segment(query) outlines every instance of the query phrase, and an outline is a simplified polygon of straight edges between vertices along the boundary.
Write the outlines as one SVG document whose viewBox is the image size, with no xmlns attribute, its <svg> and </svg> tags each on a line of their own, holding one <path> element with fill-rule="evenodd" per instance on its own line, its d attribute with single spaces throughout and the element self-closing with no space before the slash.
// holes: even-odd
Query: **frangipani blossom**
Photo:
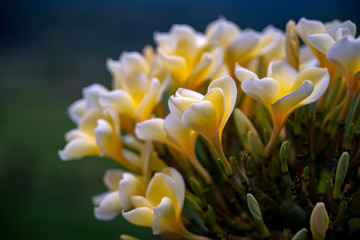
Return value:
<svg viewBox="0 0 360 240">
<path fill-rule="evenodd" d="M 147 141 L 156 141 L 164 143 L 174 148 L 186 156 L 194 167 L 202 174 L 204 178 L 207 183 L 211 183 L 211 177 L 199 162 L 195 153 L 195 145 L 198 133 L 190 129 L 185 126 L 176 118 L 171 113 L 164 119 L 156 118 L 147 120 L 143 122 L 137 124 L 135 130 L 136 135 L 139 139 Z"/>
<path fill-rule="evenodd" d="M 237 66 L 235 72 L 238 79 L 241 83 L 242 90 L 251 97 L 260 102 L 267 108 L 271 115 L 273 122 L 273 133 L 272 138 L 277 136 L 291 112 L 301 106 L 317 101 L 326 90 L 329 83 L 329 75 L 326 68 L 307 68 L 299 73 L 290 65 L 284 61 L 274 61 L 269 64 L 267 73 L 267 77 L 261 79 L 254 73 L 240 66 Z"/>
<path fill-rule="evenodd" d="M 355 36 L 356 30 L 356 25 L 350 21 L 341 22 L 337 21 L 330 22 L 325 24 L 319 21 L 315 20 L 310 20 L 305 18 L 301 18 L 296 26 L 297 31 L 302 40 L 308 45 L 318 60 L 320 67 L 327 67 L 332 77 L 330 83 L 330 87 L 338 76 L 335 74 L 335 67 L 326 57 L 327 52 L 332 45 L 336 42 L 342 39 L 346 36 Z"/>
<path fill-rule="evenodd" d="M 107 170 L 104 177 L 104 182 L 107 187 L 109 191 L 100 195 L 94 197 L 93 200 L 95 206 L 94 213 L 96 218 L 102 220 L 110 220 L 116 217 L 123 209 L 127 210 L 132 208 L 133 206 L 130 200 L 131 196 L 138 195 L 144 195 L 146 188 L 144 180 L 140 175 L 136 175 L 125 172 L 121 170 L 111 169 L 113 170 Z"/>
<path fill-rule="evenodd" d="M 169 107 L 172 114 L 184 125 L 205 137 L 211 143 L 217 142 L 221 143 L 222 134 L 224 127 L 234 108 L 236 100 L 237 92 L 236 86 L 233 80 L 230 76 L 224 76 L 211 82 L 208 88 L 208 92 L 205 96 L 197 92 L 181 88 L 176 91 L 175 96 L 171 96 L 169 100 Z"/>
<path fill-rule="evenodd" d="M 355 94 L 359 91 L 360 85 L 359 80 L 355 81 L 355 74 L 360 71 L 360 39 L 358 38 L 356 39 L 351 36 L 343 38 L 330 47 L 327 52 L 327 56 L 329 60 L 335 64 L 342 72 L 345 78 L 350 94 Z"/>
<path fill-rule="evenodd" d="M 191 89 L 195 89 L 206 80 L 211 78 L 218 72 L 222 65 L 223 61 L 223 52 L 221 46 L 208 42 L 203 34 L 197 32 L 191 27 L 187 25 L 178 25 L 174 24 L 171 28 L 169 33 L 155 33 L 154 38 L 158 46 L 157 50 L 159 63 L 161 65 L 170 71 L 173 79 L 179 87 L 183 87 Z"/>
<path fill-rule="evenodd" d="M 264 64 L 266 67 L 270 61 L 275 60 L 283 59 L 285 56 L 285 46 L 284 48 L 285 36 L 282 31 L 271 26 L 269 26 L 260 33 L 253 30 L 244 30 L 237 38 L 230 42 L 225 53 L 225 60 L 232 73 L 236 63 L 242 66 L 250 68 L 255 71 L 259 70 L 259 65 Z M 265 61 L 262 63 L 259 61 Z"/>
<path fill-rule="evenodd" d="M 78 123 L 77 128 L 66 133 L 65 138 L 68 143 L 66 145 L 63 150 L 59 150 L 59 155 L 62 160 L 68 160 L 79 159 L 86 156 L 105 156 L 111 158 L 130 170 L 139 171 L 137 163 L 133 162 L 133 158 L 131 153 L 122 149 L 122 145 L 120 127 L 120 121 L 117 114 L 110 108 L 101 108 L 99 101 L 100 95 L 107 92 L 106 88 L 105 88 L 100 85 L 94 84 L 84 89 L 84 98 L 77 101 L 69 107 L 69 114 L 74 121 Z"/>
<path fill-rule="evenodd" d="M 124 52 L 120 57 L 119 61 L 107 60 L 107 65 L 109 70 L 113 76 L 115 90 L 102 94 L 99 101 L 102 107 L 109 107 L 121 114 L 131 117 L 137 121 L 141 121 L 149 118 L 153 110 L 161 99 L 163 93 L 170 83 L 170 76 L 167 71 L 154 65 L 150 65 L 142 54 L 135 52 Z"/>
<path fill-rule="evenodd" d="M 183 224 L 181 218 L 181 213 L 185 197 L 185 183 L 180 173 L 173 168 L 164 168 L 162 172 L 156 173 L 150 181 L 148 187 L 147 187 L 145 196 L 141 195 L 134 195 L 130 197 L 131 204 L 134 206 L 134 209 L 127 211 L 123 211 L 124 218 L 136 225 L 152 227 L 153 233 L 157 235 L 159 234 L 163 235 L 170 234 L 181 234 L 188 233 Z"/>
</svg>

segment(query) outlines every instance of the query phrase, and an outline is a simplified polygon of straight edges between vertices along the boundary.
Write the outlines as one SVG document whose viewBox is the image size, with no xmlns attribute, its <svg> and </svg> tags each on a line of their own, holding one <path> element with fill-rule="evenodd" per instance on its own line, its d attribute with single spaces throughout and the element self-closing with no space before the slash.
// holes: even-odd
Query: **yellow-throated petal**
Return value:
<svg viewBox="0 0 360 240">
<path fill-rule="evenodd" d="M 108 169 L 110 170 L 106 170 L 103 180 L 108 189 L 114 191 L 119 189 L 119 183 L 123 176 L 124 172 L 123 170 L 115 169 Z"/>
<path fill-rule="evenodd" d="M 167 197 L 163 197 L 165 198 L 162 198 L 161 202 L 158 206 L 154 207 L 154 214 L 153 219 L 151 225 L 153 232 L 155 235 L 167 233 L 177 233 L 179 230 L 179 224 L 174 205 L 171 199 Z"/>
<path fill-rule="evenodd" d="M 278 100 L 280 92 L 280 88 L 279 85 L 276 80 L 275 80 L 271 78 L 264 78 L 259 80 L 252 77 L 248 79 L 243 81 L 241 85 L 242 90 L 248 95 L 253 98 L 265 105 L 265 106 L 269 108 L 271 106 L 268 106 Z"/>
<path fill-rule="evenodd" d="M 145 193 L 145 186 L 143 182 L 137 177 L 132 174 L 128 173 L 124 173 L 123 175 L 123 179 L 120 181 L 119 185 L 120 201 L 124 209 L 127 210 L 132 208 L 131 197 L 137 195 L 144 195 Z"/>
<path fill-rule="evenodd" d="M 251 71 L 241 66 L 237 63 L 236 62 L 235 70 L 235 74 L 238 80 L 241 82 L 245 81 L 245 80 L 250 78 L 259 79 L 257 75 Z"/>
<path fill-rule="evenodd" d="M 153 209 L 151 209 L 147 207 L 141 207 L 128 211 L 124 211 L 123 209 L 122 213 L 123 217 L 128 221 L 133 224 L 146 227 L 151 227 L 151 223 L 153 218 Z"/>
<path fill-rule="evenodd" d="M 318 50 L 324 54 L 326 54 L 328 50 L 335 42 L 335 41 L 329 34 L 325 33 L 323 34 L 306 34 L 306 36 L 308 40 L 312 45 L 314 47 Z"/>
<path fill-rule="evenodd" d="M 153 177 L 150 181 L 147 189 L 146 196 L 146 197 L 153 206 L 155 206 L 159 205 L 162 200 L 163 197 L 167 197 L 171 199 L 174 204 L 176 210 L 176 214 L 179 215 L 181 214 L 183 199 L 182 200 L 183 195 L 182 190 L 179 189 L 178 185 L 173 178 L 168 175 L 164 173 L 158 172 Z"/>
<path fill-rule="evenodd" d="M 168 102 L 170 111 L 177 119 L 181 120 L 182 116 L 185 111 L 185 110 L 189 108 L 191 104 L 199 102 L 201 100 L 185 97 L 177 97 L 171 96 Z"/>
<path fill-rule="evenodd" d="M 288 62 L 281 60 L 279 61 L 273 61 L 269 64 L 267 72 L 267 76 L 270 78 L 276 79 L 277 82 L 280 88 L 280 95 L 283 96 L 291 92 L 298 73 Z"/>
<path fill-rule="evenodd" d="M 185 126 L 199 133 L 205 137 L 210 141 L 218 131 L 219 121 L 223 115 L 219 116 L 213 103 L 209 101 L 202 101 L 198 103 L 194 103 L 188 108 L 186 110 L 182 116 L 181 121 Z M 216 106 L 220 108 L 220 105 Z"/>
<path fill-rule="evenodd" d="M 300 86 L 304 81 L 309 80 L 314 84 L 314 89 L 310 96 L 307 97 L 300 105 L 304 105 L 312 103 L 316 101 L 323 95 L 327 88 L 329 84 L 330 77 L 327 69 L 325 68 L 318 68 L 312 67 L 304 70 L 305 71 L 300 72 L 297 78 L 292 90 L 294 90 Z"/>
<path fill-rule="evenodd" d="M 66 145 L 62 151 L 61 149 L 58 153 L 61 159 L 64 160 L 70 160 L 79 159 L 86 156 L 98 156 L 101 152 L 101 151 L 100 147 L 96 145 L 95 140 L 91 138 L 78 138 L 73 140 L 72 140 L 68 143 Z"/>
<path fill-rule="evenodd" d="M 133 99 L 129 93 L 121 89 L 117 89 L 112 91 L 111 91 L 101 95 L 99 101 L 101 106 L 104 108 L 110 107 L 111 108 L 122 114 L 129 115 L 127 116 L 133 117 L 135 107 L 135 103 Z"/>
<path fill-rule="evenodd" d="M 166 137 L 166 133 L 163 127 L 164 121 L 164 119 L 157 118 L 153 118 L 142 122 L 137 124 L 136 125 L 135 129 L 135 133 L 138 138 L 142 140 L 149 141 L 156 141 L 165 143 L 169 143 Z"/>
<path fill-rule="evenodd" d="M 106 121 L 102 119 L 98 119 L 98 126 L 94 129 L 95 137 L 97 145 L 101 148 L 102 152 L 102 155 L 104 155 L 112 157 L 116 157 L 119 151 L 119 146 L 117 141 L 117 137 L 112 126 Z"/>
<path fill-rule="evenodd" d="M 142 196 L 136 195 L 135 196 L 131 196 L 131 203 L 134 208 L 144 207 L 153 208 L 152 204 L 149 201 L 149 200 Z"/>
</svg>

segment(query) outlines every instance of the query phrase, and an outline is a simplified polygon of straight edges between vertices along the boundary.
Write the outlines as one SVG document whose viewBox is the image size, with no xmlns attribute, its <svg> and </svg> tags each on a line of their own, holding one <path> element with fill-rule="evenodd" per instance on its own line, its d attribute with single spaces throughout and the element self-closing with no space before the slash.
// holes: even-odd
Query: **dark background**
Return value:
<svg viewBox="0 0 360 240">
<path fill-rule="evenodd" d="M 327 21 L 335 19 L 345 20 L 350 19 L 360 27 L 359 1 L 251 1 L 240 1 L 230 0 L 216 1 L 204 0 L 182 1 L 159 0 L 105 1 L 36 0 L 18 1 L 2 0 L 0 4 L 0 209 L 0 239 L 118 239 L 121 233 L 130 234 L 145 239 L 150 239 L 150 230 L 132 226 L 119 217 L 109 223 L 94 219 L 91 197 L 106 190 L 102 182 L 104 170 L 118 166 L 108 159 L 88 158 L 78 161 L 61 162 L 56 152 L 64 146 L 64 133 L 76 126 L 68 119 L 66 108 L 75 100 L 81 97 L 81 89 L 93 83 L 100 83 L 110 88 L 111 78 L 105 67 L 105 61 L 107 57 L 117 58 L 122 51 L 140 51 L 147 44 L 153 44 L 152 38 L 154 31 L 168 31 L 173 23 L 184 23 L 189 24 L 199 31 L 203 31 L 208 23 L 222 16 L 236 23 L 242 28 L 253 28 L 260 31 L 270 23 L 283 30 L 288 19 L 298 20 L 303 16 L 312 19 Z"/>
</svg>

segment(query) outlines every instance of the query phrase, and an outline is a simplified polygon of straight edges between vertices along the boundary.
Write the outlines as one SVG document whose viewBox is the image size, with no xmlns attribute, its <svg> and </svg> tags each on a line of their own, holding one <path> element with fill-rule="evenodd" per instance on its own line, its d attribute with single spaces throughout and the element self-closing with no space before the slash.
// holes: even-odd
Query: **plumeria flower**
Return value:
<svg viewBox="0 0 360 240">
<path fill-rule="evenodd" d="M 329 224 L 329 219 L 325 206 L 323 202 L 318 202 L 315 206 L 311 214 L 310 221 L 310 227 L 312 234 L 314 240 L 321 240 L 325 239 L 327 228 L 328 230 Z"/>
<path fill-rule="evenodd" d="M 285 37 L 284 33 L 282 31 L 271 26 L 269 26 L 260 33 L 250 29 L 242 31 L 240 35 L 237 38 L 230 42 L 225 53 L 225 60 L 232 73 L 236 63 L 240 65 L 257 71 L 261 65 L 267 66 L 270 61 L 275 60 L 283 59 L 285 56 L 285 49 L 284 45 Z"/>
<path fill-rule="evenodd" d="M 206 80 L 211 78 L 218 72 L 222 65 L 223 61 L 223 52 L 220 45 L 208 42 L 206 38 L 203 34 L 197 32 L 191 27 L 187 25 L 173 25 L 169 33 L 155 33 L 154 38 L 158 46 L 157 50 L 159 63 L 165 68 L 170 70 L 172 77 L 178 86 L 192 89 L 196 89 L 200 85 Z"/>
<path fill-rule="evenodd" d="M 69 113 L 72 119 L 78 124 L 77 128 L 66 133 L 65 138 L 68 143 L 66 145 L 63 150 L 59 150 L 59 155 L 62 160 L 68 160 L 79 159 L 86 156 L 105 156 L 114 160 L 130 170 L 139 171 L 139 169 L 136 162 L 132 161 L 134 158 L 132 153 L 123 149 L 122 144 L 120 126 L 120 121 L 117 114 L 110 108 L 101 108 L 99 101 L 100 95 L 109 91 L 101 85 L 94 84 L 84 89 L 84 98 L 77 101 L 69 107 Z"/>
<path fill-rule="evenodd" d="M 94 214 L 97 219 L 104 220 L 109 220 L 113 219 L 121 212 L 123 208 L 120 201 L 119 188 L 119 182 L 123 177 L 124 172 L 122 170 L 113 169 L 107 170 L 103 179 L 104 183 L 109 190 L 109 191 L 100 195 L 93 197 L 93 202 L 96 207 L 94 209 Z"/>
<path fill-rule="evenodd" d="M 327 52 L 332 45 L 336 42 L 342 39 L 346 36 L 355 36 L 356 30 L 356 25 L 350 21 L 340 22 L 336 20 L 328 23 L 323 23 L 319 21 L 315 20 L 310 20 L 305 18 L 301 18 L 296 26 L 297 31 L 302 40 L 308 45 L 318 60 L 320 67 L 327 67 L 332 77 L 330 82 L 330 86 L 332 85 L 337 77 L 337 74 L 335 74 L 336 66 L 328 60 L 326 56 Z"/>
<path fill-rule="evenodd" d="M 237 90 L 233 79 L 229 76 L 224 76 L 211 82 L 208 88 L 208 92 L 205 96 L 197 92 L 190 90 L 181 88 L 176 91 L 175 95 L 169 98 L 169 107 L 172 114 L 184 125 L 205 137 L 208 141 L 212 143 L 215 141 L 221 142 L 222 133 L 226 123 L 230 116 L 235 106 Z"/>
<path fill-rule="evenodd" d="M 200 134 L 214 147 L 224 168 L 227 175 L 230 175 L 232 172 L 231 168 L 223 152 L 221 143 L 222 141 L 222 132 L 234 108 L 237 95 L 237 89 L 234 81 L 230 76 L 226 75 L 211 82 L 208 87 L 208 91 L 205 96 L 197 92 L 190 90 L 181 88 L 176 91 L 175 95 L 169 98 L 169 105 L 170 111 L 182 124 Z"/>
<path fill-rule="evenodd" d="M 301 106 L 317 101 L 326 90 L 329 83 L 329 75 L 326 68 L 308 68 L 298 73 L 291 65 L 284 61 L 275 61 L 270 63 L 267 72 L 267 77 L 261 79 L 254 73 L 238 65 L 236 68 L 235 72 L 238 79 L 241 83 L 242 90 L 251 97 L 260 102 L 267 108 L 271 115 L 273 122 L 273 133 L 269 142 L 273 143 L 283 126 L 286 120 L 293 110 Z M 270 150 L 268 146 L 264 154 L 267 155 Z"/>
<path fill-rule="evenodd" d="M 99 102 L 102 107 L 110 107 L 119 113 L 130 117 L 137 121 L 140 121 L 148 119 L 156 105 L 160 102 L 162 95 L 170 83 L 170 76 L 167 71 L 164 70 L 155 65 L 150 65 L 144 56 L 136 52 L 124 52 L 118 61 L 112 60 L 111 59 L 107 60 L 107 65 L 109 70 L 113 76 L 114 82 L 114 90 L 101 95 Z"/>
<path fill-rule="evenodd" d="M 350 108 L 352 103 L 360 89 L 360 39 L 355 39 L 350 35 L 343 38 L 331 46 L 327 52 L 327 58 L 339 68 L 342 72 L 346 82 L 347 88 L 347 93 L 344 105 L 343 104 L 342 110 L 339 116 L 338 123 L 343 124 L 345 123 L 347 114 Z"/>
<path fill-rule="evenodd" d="M 145 195 L 133 195 L 129 196 L 130 203 L 133 207 L 133 209 L 122 212 L 124 218 L 133 224 L 141 226 L 151 227 L 154 233 L 152 234 L 166 236 L 175 234 L 181 236 L 191 236 L 192 234 L 187 231 L 184 226 L 181 219 L 181 212 L 183 207 L 185 196 L 185 184 L 183 178 L 179 172 L 173 168 L 164 168 L 162 172 L 155 173 L 155 174 L 148 184 Z"/>
<path fill-rule="evenodd" d="M 150 119 L 143 122 L 137 124 L 135 130 L 136 136 L 140 139 L 146 141 L 156 141 L 164 143 L 171 147 L 173 147 L 184 155 L 187 156 L 191 163 L 202 175 L 207 183 L 211 183 L 212 181 L 210 176 L 207 171 L 203 168 L 198 159 L 195 153 L 195 145 L 198 133 L 190 129 L 185 126 L 175 117 L 170 113 L 165 119 L 157 118 Z"/>
<path fill-rule="evenodd" d="M 130 200 L 131 197 L 135 195 L 145 195 L 146 187 L 144 179 L 142 176 L 133 174 L 119 170 L 114 169 L 106 171 L 104 178 L 104 182 L 107 187 L 109 191 L 100 195 L 94 197 L 93 200 L 95 206 L 94 213 L 96 218 L 102 220 L 110 220 L 115 218 L 123 209 L 127 210 L 132 208 L 133 206 Z"/>
</svg>

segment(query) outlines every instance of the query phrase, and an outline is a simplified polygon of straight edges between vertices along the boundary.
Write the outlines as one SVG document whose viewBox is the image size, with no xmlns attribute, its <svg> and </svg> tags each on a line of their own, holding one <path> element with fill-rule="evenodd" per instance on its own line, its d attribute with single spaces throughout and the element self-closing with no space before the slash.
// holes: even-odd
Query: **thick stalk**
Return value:
<svg viewBox="0 0 360 240">
<path fill-rule="evenodd" d="M 224 169 L 226 176 L 231 176 L 233 173 L 231 166 L 224 153 L 223 148 L 220 142 L 218 134 L 217 134 L 213 137 L 212 142 L 211 142 L 216 152 L 217 156 L 224 168 Z"/>
<path fill-rule="evenodd" d="M 274 127 L 274 129 L 273 129 L 271 137 L 264 150 L 263 156 L 266 158 L 268 158 L 270 156 L 271 152 L 272 149 L 280 132 L 280 128 Z"/>
</svg>

